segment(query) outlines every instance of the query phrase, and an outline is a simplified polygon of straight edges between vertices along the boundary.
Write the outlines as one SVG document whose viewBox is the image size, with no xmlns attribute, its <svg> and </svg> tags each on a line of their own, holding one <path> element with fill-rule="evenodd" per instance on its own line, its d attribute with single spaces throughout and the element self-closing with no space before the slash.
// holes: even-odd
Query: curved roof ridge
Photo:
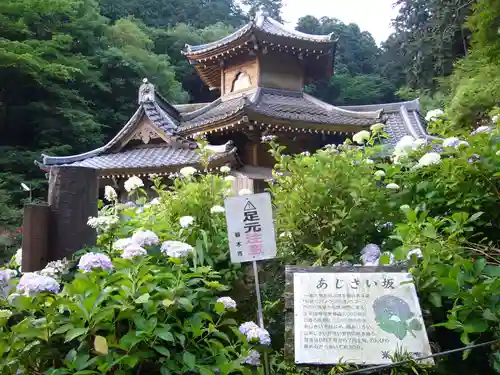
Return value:
<svg viewBox="0 0 500 375">
<path fill-rule="evenodd" d="M 363 111 L 373 109 L 380 108 L 384 110 L 384 112 L 398 112 L 403 105 L 407 110 L 414 111 L 420 111 L 420 103 L 418 98 L 414 99 L 415 100 L 404 101 L 389 103 L 376 104 L 360 105 L 340 106 L 339 108 L 350 110 L 354 110 Z"/>
<path fill-rule="evenodd" d="M 108 150 L 116 144 L 130 129 L 134 125 L 135 125 L 145 112 L 144 108 L 141 105 L 123 128 L 105 145 L 93 150 L 78 154 L 74 155 L 66 156 L 51 156 L 42 154 L 42 163 L 45 165 L 54 165 L 77 162 L 77 161 L 81 161 L 90 157 L 98 156 L 100 154 Z"/>
<path fill-rule="evenodd" d="M 312 34 L 308 34 L 288 27 L 269 16 L 264 16 L 264 21 L 268 22 L 272 25 L 286 32 L 291 34 L 299 39 L 328 43 L 328 42 L 332 41 L 333 32 L 326 35 Z M 257 26 L 259 29 L 265 32 L 269 32 L 258 25 Z"/>
<path fill-rule="evenodd" d="M 327 110 L 340 113 L 354 117 L 360 118 L 381 119 L 382 114 L 383 112 L 383 108 L 375 111 L 371 111 L 361 112 L 338 107 L 332 105 L 328 103 L 322 101 L 310 95 L 303 93 L 304 98 L 309 101 L 317 105 L 322 107 Z"/>
<path fill-rule="evenodd" d="M 206 112 L 214 107 L 215 107 L 221 103 L 221 96 L 214 101 L 203 107 L 190 112 L 186 112 L 181 114 L 182 116 L 182 120 L 190 120 Z"/>
<path fill-rule="evenodd" d="M 214 48 L 223 46 L 235 40 L 243 35 L 247 32 L 251 30 L 254 24 L 254 20 L 249 22 L 232 33 L 222 38 L 215 41 L 202 44 L 198 45 L 193 45 L 185 44 L 185 51 L 180 51 L 186 55 L 193 54 L 203 52 Z"/>
</svg>

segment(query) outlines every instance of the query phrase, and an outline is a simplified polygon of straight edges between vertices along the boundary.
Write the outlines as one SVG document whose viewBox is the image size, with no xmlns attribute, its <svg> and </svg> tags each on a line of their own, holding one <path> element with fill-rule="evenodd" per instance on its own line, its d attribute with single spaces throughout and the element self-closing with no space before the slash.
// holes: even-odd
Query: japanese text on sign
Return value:
<svg viewBox="0 0 500 375">
<path fill-rule="evenodd" d="M 294 273 L 294 309 L 295 359 L 296 363 L 333 364 L 343 361 L 359 364 L 387 364 L 392 362 L 391 357 L 398 350 L 405 350 L 415 357 L 420 357 L 431 353 L 414 284 L 407 282 L 412 279 L 408 273 L 305 273 Z"/>
<path fill-rule="evenodd" d="M 237 263 L 275 258 L 276 254 L 276 247 L 274 227 L 272 216 L 272 209 L 270 195 L 266 193 L 257 194 L 238 197 L 227 198 L 225 202 L 227 224 L 230 250 L 231 260 L 233 263 Z"/>
</svg>

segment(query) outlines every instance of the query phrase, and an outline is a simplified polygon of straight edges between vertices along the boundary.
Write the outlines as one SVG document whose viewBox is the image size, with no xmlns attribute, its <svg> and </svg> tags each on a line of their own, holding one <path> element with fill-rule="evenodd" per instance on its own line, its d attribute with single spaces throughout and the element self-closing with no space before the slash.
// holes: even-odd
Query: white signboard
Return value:
<svg viewBox="0 0 500 375">
<path fill-rule="evenodd" d="M 271 199 L 268 193 L 257 194 L 227 198 L 225 202 L 226 216 L 231 260 L 232 263 L 238 263 L 276 258 L 276 244 L 274 227 L 272 213 Z"/>
<path fill-rule="evenodd" d="M 406 351 L 416 358 L 431 355 L 431 351 L 414 284 L 407 282 L 412 280 L 410 274 L 401 272 L 387 273 L 376 272 L 368 273 L 317 273 L 302 272 L 294 274 L 294 311 L 295 361 L 299 364 L 336 364 L 342 361 L 358 364 L 372 365 L 392 363 L 391 357 L 398 350 Z M 433 363 L 431 358 L 426 363 Z"/>
</svg>

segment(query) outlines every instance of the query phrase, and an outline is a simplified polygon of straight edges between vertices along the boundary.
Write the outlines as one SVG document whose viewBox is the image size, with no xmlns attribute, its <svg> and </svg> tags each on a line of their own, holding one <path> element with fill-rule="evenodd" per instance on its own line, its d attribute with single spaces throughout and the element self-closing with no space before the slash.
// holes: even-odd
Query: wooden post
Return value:
<svg viewBox="0 0 500 375">
<path fill-rule="evenodd" d="M 29 204 L 24 207 L 23 226 L 22 255 L 22 263 L 21 267 L 23 272 L 31 272 L 40 270 L 44 268 L 48 261 L 49 239 L 50 210 L 47 205 L 37 204 Z"/>
<path fill-rule="evenodd" d="M 78 167 L 52 167 L 50 171 L 48 200 L 51 213 L 51 223 L 49 261 L 72 257 L 73 253 L 83 248 L 95 245 L 97 236 L 95 230 L 87 225 L 88 217 L 98 215 L 98 192 L 97 171 L 94 169 Z"/>
</svg>

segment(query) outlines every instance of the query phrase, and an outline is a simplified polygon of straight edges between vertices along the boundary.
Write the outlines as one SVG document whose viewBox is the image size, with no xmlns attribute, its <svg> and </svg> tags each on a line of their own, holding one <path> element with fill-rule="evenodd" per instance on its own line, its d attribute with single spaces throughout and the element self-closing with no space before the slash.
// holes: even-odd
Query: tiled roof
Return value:
<svg viewBox="0 0 500 375">
<path fill-rule="evenodd" d="M 198 151 L 190 149 L 178 148 L 173 147 L 162 144 L 162 145 L 151 147 L 142 147 L 119 152 L 100 155 L 91 157 L 78 162 L 63 164 L 63 166 L 69 165 L 74 166 L 91 168 L 103 170 L 110 169 L 125 169 L 148 168 L 158 168 L 172 166 L 190 165 L 198 163 L 201 155 Z M 228 155 L 234 154 L 236 150 L 233 149 L 225 153 L 216 154 L 212 157 L 212 161 Z"/>
<path fill-rule="evenodd" d="M 341 107 L 350 110 L 363 112 L 364 111 L 383 110 L 386 117 L 386 123 L 385 130 L 390 137 L 383 142 L 394 146 L 403 136 L 412 136 L 415 138 L 425 138 L 430 142 L 439 138 L 428 135 L 420 118 L 420 107 L 418 99 L 411 101 L 382 104 Z"/>
<path fill-rule="evenodd" d="M 259 114 L 277 119 L 289 120 L 315 124 L 366 126 L 382 121 L 381 110 L 358 112 L 343 109 L 330 105 L 302 92 L 276 89 L 261 88 L 250 90 L 233 98 L 219 99 L 208 105 L 195 111 L 182 114 L 183 118 L 180 130 L 187 131 L 200 128 L 204 126 L 224 119 L 241 111 L 246 114 Z"/>
<path fill-rule="evenodd" d="M 272 89 L 264 89 L 262 88 L 255 103 L 251 107 L 252 111 L 271 117 L 290 120 L 312 123 L 339 125 L 345 125 L 368 126 L 381 121 L 381 112 L 365 112 L 361 113 L 346 110 L 330 105 L 302 92 L 298 92 Z"/>
<path fill-rule="evenodd" d="M 233 42 L 245 35 L 251 35 L 252 31 L 262 32 L 266 34 L 278 36 L 296 40 L 300 40 L 317 43 L 332 43 L 332 34 L 326 35 L 318 35 L 306 34 L 286 27 L 286 26 L 271 18 L 267 12 L 263 11 L 258 11 L 254 19 L 233 33 L 217 41 L 199 45 L 190 45 L 186 44 L 186 49 L 182 52 L 186 55 L 193 55 L 208 52 L 224 46 Z"/>
<path fill-rule="evenodd" d="M 242 110 L 245 105 L 245 101 L 243 97 L 239 96 L 240 97 L 222 101 L 220 98 L 206 106 L 192 112 L 182 114 L 182 122 L 180 130 L 186 130 L 199 127 L 218 121 L 220 121 Z"/>
</svg>

